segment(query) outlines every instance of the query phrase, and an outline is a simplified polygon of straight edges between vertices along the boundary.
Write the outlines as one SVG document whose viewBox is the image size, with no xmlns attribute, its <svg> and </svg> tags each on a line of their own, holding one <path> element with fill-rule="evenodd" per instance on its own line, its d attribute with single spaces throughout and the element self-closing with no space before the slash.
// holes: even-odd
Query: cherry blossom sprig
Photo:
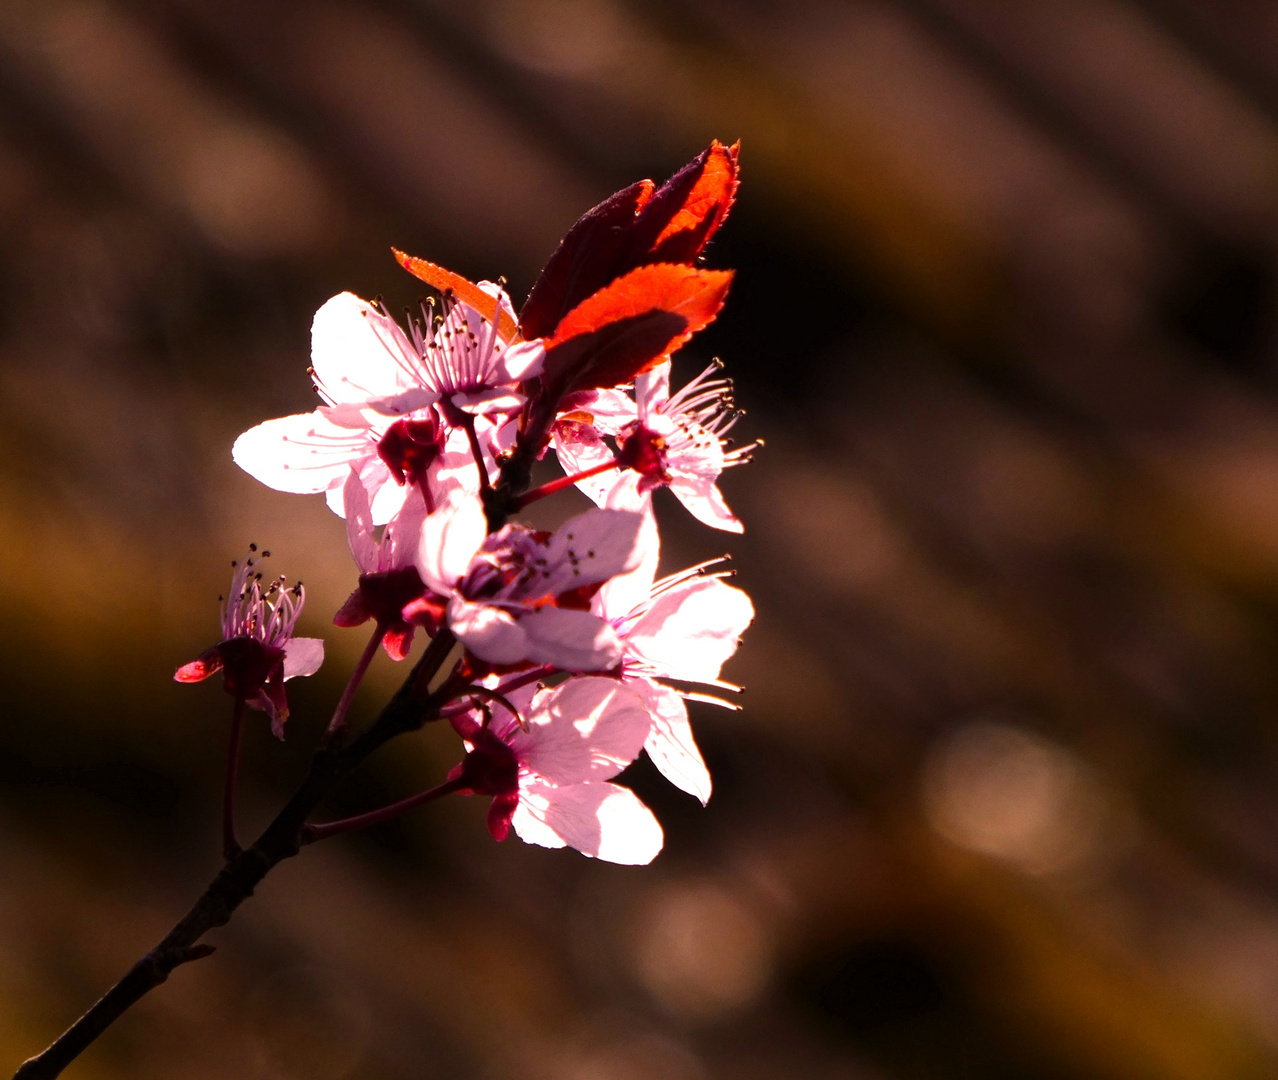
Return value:
<svg viewBox="0 0 1278 1080">
<path fill-rule="evenodd" d="M 235 793 L 245 711 L 264 711 L 281 739 L 289 712 L 284 681 L 319 669 L 324 643 L 294 635 L 304 602 L 303 587 L 265 576 L 255 549 L 236 569 L 221 611 L 221 639 L 174 676 L 191 683 L 220 672 L 233 704 L 223 803 L 224 867 L 186 916 L 67 1032 L 15 1074 L 24 1080 L 56 1076 L 108 1026 L 180 965 L 211 953 L 202 935 L 225 922 L 273 867 L 308 844 L 390 819 L 455 793 L 489 798 L 489 833 L 630 865 L 651 862 L 665 842 L 657 817 L 616 777 L 644 751 L 669 781 L 706 803 L 711 777 L 693 737 L 685 703 L 689 698 L 729 707 L 738 687 L 719 678 L 754 610 L 719 559 L 658 579 L 660 540 L 651 495 L 666 486 L 697 519 L 719 530 L 742 531 L 717 487 L 723 469 L 747 461 L 756 444 L 733 449 L 726 438 L 739 416 L 717 364 L 671 393 L 671 355 L 718 315 L 733 274 L 699 266 L 702 252 L 731 209 L 737 186 L 737 147 L 714 143 L 661 186 L 641 180 L 582 215 L 553 254 L 517 315 L 502 283 L 473 282 L 423 259 L 394 252 L 402 266 L 441 294 L 400 324 L 384 306 L 344 292 L 321 306 L 313 322 L 311 379 L 322 403 L 311 412 L 265 421 L 237 438 L 231 456 L 250 474 L 278 491 L 321 495 L 344 521 L 357 582 L 333 620 L 339 627 L 373 626 L 298 791 L 248 849 L 236 842 Z M 409 798 L 338 821 L 311 821 L 324 798 L 372 753 L 393 738 L 442 719 L 457 733 L 460 761 L 447 775 Z M 370 724 L 352 731 L 350 709 L 376 653 L 406 661 L 419 634 L 430 639 L 399 689 Z M 597 503 L 549 533 L 513 520 L 521 507 L 576 486 Z M 553 446 L 565 476 L 529 491 L 532 465 Z"/>
</svg>

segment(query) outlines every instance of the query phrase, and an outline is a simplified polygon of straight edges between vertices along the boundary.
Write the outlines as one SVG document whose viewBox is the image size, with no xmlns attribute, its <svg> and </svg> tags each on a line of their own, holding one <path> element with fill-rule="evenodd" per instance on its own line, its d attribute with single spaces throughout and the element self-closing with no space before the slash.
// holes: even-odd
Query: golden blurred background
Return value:
<svg viewBox="0 0 1278 1080">
<path fill-rule="evenodd" d="M 668 847 L 649 869 L 620 868 L 487 837 L 480 800 L 457 800 L 312 849 L 280 868 L 215 941 L 217 956 L 179 970 L 67 1073 L 80 1078 L 351 1080 L 1264 1080 L 1278 1075 L 1278 8 L 1253 0 L 0 0 L 0 962 L 0 1074 L 45 1045 L 170 927 L 218 867 L 218 803 L 230 699 L 172 683 L 172 671 L 212 642 L 229 563 L 254 539 L 310 588 L 304 631 L 327 637 L 329 663 L 291 691 L 295 714 L 283 746 L 258 722 L 247 737 L 242 831 L 254 834 L 291 788 L 365 638 L 326 624 L 353 584 L 341 526 L 320 501 L 267 491 L 232 466 L 230 441 L 260 419 L 312 407 L 306 370 L 312 311 L 343 288 L 403 307 L 419 289 L 389 258 L 392 243 L 476 278 L 506 274 L 518 302 L 565 228 L 593 202 L 642 175 L 661 179 L 714 138 L 742 141 L 742 198 L 708 258 L 739 273 L 727 312 L 676 364 L 685 379 L 721 354 L 767 450 L 724 484 L 748 531 L 730 546 L 760 614 L 728 676 L 749 684 L 742 714 L 693 707 L 717 791 L 705 811 L 639 764 L 626 775 L 665 822 Z M 457 755 L 449 733 L 433 729 L 382 752 L 328 808 L 349 814 L 436 782 Z M 659 502 L 671 570 L 726 549 L 669 499 Z M 382 657 L 356 707 L 367 718 L 402 673 Z"/>
</svg>

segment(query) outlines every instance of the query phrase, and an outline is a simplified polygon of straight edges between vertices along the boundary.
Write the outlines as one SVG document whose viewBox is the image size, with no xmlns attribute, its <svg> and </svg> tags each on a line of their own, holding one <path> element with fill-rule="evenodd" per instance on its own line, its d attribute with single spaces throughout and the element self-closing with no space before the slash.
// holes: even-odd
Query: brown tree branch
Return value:
<svg viewBox="0 0 1278 1080">
<path fill-rule="evenodd" d="M 314 754 L 307 774 L 297 791 L 252 846 L 230 858 L 196 903 L 159 944 L 134 965 L 108 992 L 43 1052 L 25 1061 L 16 1072 L 13 1080 L 49 1080 L 57 1076 L 131 1006 L 164 981 L 180 965 L 207 956 L 214 948 L 196 943 L 210 930 L 225 924 L 276 864 L 299 853 L 307 817 L 342 780 L 384 743 L 437 718 L 440 704 L 427 689 L 456 642 L 451 632 L 444 628 L 432 641 L 399 690 L 369 727 L 347 745 L 322 745 Z"/>
</svg>

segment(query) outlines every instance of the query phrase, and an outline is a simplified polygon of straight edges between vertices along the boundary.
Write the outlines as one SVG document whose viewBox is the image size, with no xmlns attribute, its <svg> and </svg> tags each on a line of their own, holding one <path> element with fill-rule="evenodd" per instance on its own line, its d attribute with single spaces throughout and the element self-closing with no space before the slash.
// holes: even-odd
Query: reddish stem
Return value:
<svg viewBox="0 0 1278 1080">
<path fill-rule="evenodd" d="M 345 732 L 347 725 L 347 715 L 357 689 L 367 671 L 386 632 L 386 627 L 379 621 L 353 671 L 326 730 L 325 738 L 328 742 L 338 738 Z"/>
<path fill-rule="evenodd" d="M 464 785 L 461 776 L 444 782 L 426 791 L 373 811 L 339 820 L 318 824 L 309 824 L 303 828 L 302 843 L 307 844 L 346 832 L 372 826 L 395 818 L 415 808 L 462 789 Z"/>
<path fill-rule="evenodd" d="M 491 484 L 476 431 L 475 419 L 473 415 L 461 412 L 461 424 L 467 435 L 479 475 L 482 494 L 491 490 Z"/>
<path fill-rule="evenodd" d="M 235 826 L 235 799 L 238 780 L 239 763 L 245 708 L 245 700 L 243 694 L 236 694 L 226 768 L 222 814 L 224 858 L 229 861 L 238 855 L 242 850 L 237 840 Z"/>
<path fill-rule="evenodd" d="M 573 475 L 556 479 L 531 490 L 514 500 L 514 508 L 517 510 L 575 484 L 580 481 L 620 467 L 616 460 L 600 464 Z"/>
</svg>

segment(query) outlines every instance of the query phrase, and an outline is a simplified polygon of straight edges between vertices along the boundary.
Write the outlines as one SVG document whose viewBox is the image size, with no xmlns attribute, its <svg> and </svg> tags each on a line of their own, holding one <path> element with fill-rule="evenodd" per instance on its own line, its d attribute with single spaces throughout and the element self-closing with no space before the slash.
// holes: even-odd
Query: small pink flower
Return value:
<svg viewBox="0 0 1278 1080">
<path fill-rule="evenodd" d="M 577 676 L 552 689 L 524 688 L 510 703 L 521 711 L 523 723 L 499 704 L 492 711 L 492 722 L 482 727 L 471 712 L 453 722 L 467 744 L 467 755 L 449 776 L 462 781 L 470 793 L 493 796 L 488 816 L 489 832 L 500 842 L 512 828 L 526 842 L 553 848 L 571 846 L 586 855 L 617 863 L 634 865 L 650 863 L 663 846 L 663 830 L 649 809 L 628 789 L 608 782 L 639 756 L 650 722 L 639 697 L 614 679 Z"/>
<path fill-rule="evenodd" d="M 182 682 L 200 682 L 221 670 L 225 691 L 270 716 L 273 733 L 281 739 L 289 711 L 283 683 L 291 678 L 310 675 L 320 668 L 325 650 L 322 639 L 293 637 L 293 632 L 304 603 L 304 591 L 300 582 L 287 590 L 282 576 L 264 584 L 256 560 L 250 557 L 235 568 L 229 594 L 221 604 L 221 628 L 223 640 L 175 672 L 175 680 Z"/>
<path fill-rule="evenodd" d="M 620 473 L 603 473 L 580 482 L 581 489 L 601 506 L 638 510 L 647 504 L 649 492 L 666 485 L 699 521 L 724 531 L 742 532 L 742 525 L 729 509 L 716 484 L 722 469 L 748 461 L 758 443 L 732 450 L 725 449 L 725 437 L 740 415 L 733 407 L 730 380 L 710 378 L 720 365 L 713 364 L 673 396 L 669 391 L 670 364 L 668 360 L 636 378 L 634 403 L 618 391 L 602 391 L 592 398 L 569 401 L 554 430 L 555 447 L 562 466 L 571 476 L 615 459 Z M 618 449 L 614 453 L 604 440 L 605 435 L 614 437 Z"/>
<path fill-rule="evenodd" d="M 723 663 L 733 655 L 755 612 L 747 593 L 722 581 L 728 572 L 712 570 L 715 560 L 654 581 L 657 558 L 656 528 L 649 515 L 647 527 L 649 539 L 643 546 L 649 557 L 633 572 L 604 584 L 591 607 L 615 629 L 623 647 L 620 671 L 623 683 L 639 695 L 653 720 L 644 746 L 655 765 L 671 783 L 707 803 L 711 793 L 711 778 L 692 734 L 684 699 L 689 698 L 735 708 L 728 702 L 708 694 L 679 690 L 667 685 L 665 680 L 707 685 L 735 691 L 739 688 L 718 678 Z"/>
<path fill-rule="evenodd" d="M 426 508 L 420 490 L 412 487 L 401 510 L 384 528 L 379 539 L 375 534 L 368 494 L 353 468 L 343 491 L 348 545 L 360 572 L 358 586 L 334 617 L 334 624 L 340 627 L 355 627 L 373 618 L 383 632 L 382 643 L 388 655 L 395 661 L 403 660 L 410 650 L 416 627 L 403 619 L 402 612 L 404 607 L 424 594 L 425 586 L 415 565 Z"/>
<path fill-rule="evenodd" d="M 426 518 L 416 565 L 430 592 L 404 609 L 405 619 L 433 627 L 443 615 L 458 640 L 478 659 L 497 666 L 529 662 L 576 672 L 607 670 L 621 658 L 621 644 L 611 626 L 587 610 L 590 594 L 602 582 L 636 568 L 644 555 L 638 544 L 643 519 L 639 513 L 595 509 L 571 519 L 550 536 L 512 523 L 490 536 L 478 497 L 464 496 Z"/>
</svg>

